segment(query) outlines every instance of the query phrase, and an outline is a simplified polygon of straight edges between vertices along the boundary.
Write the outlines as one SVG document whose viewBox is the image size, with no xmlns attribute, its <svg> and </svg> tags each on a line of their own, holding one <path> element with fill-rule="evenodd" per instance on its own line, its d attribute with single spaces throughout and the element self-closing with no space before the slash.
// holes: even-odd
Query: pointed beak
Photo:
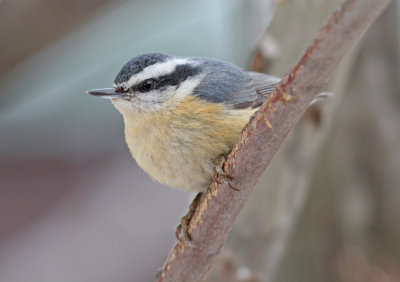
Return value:
<svg viewBox="0 0 400 282">
<path fill-rule="evenodd" d="M 104 88 L 102 89 L 97 89 L 86 91 L 86 93 L 94 96 L 107 99 L 120 98 L 124 98 L 126 94 L 122 92 L 115 92 L 117 91 L 113 88 Z"/>
</svg>

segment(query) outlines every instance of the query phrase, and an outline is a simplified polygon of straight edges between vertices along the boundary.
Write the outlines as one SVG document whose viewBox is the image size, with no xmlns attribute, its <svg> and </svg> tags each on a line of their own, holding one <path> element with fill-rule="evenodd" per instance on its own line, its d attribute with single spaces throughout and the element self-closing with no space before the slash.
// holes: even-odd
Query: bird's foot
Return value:
<svg viewBox="0 0 400 282">
<path fill-rule="evenodd" d="M 216 166 L 214 170 L 213 178 L 215 182 L 219 183 L 217 184 L 222 184 L 226 183 L 232 190 L 236 191 L 240 191 L 241 190 L 231 185 L 230 183 L 233 179 L 232 176 L 229 175 L 225 172 L 224 167 L 224 166 L 226 159 L 224 155 L 220 155 L 216 160 L 215 162 Z"/>
<path fill-rule="evenodd" d="M 198 193 L 190 205 L 187 214 L 181 218 L 181 223 L 177 226 L 176 231 L 176 237 L 179 241 L 185 245 L 186 245 L 193 248 L 196 246 L 192 243 L 192 239 L 188 231 L 189 231 L 189 225 L 198 205 L 199 205 L 200 201 L 202 198 L 203 193 Z"/>
</svg>

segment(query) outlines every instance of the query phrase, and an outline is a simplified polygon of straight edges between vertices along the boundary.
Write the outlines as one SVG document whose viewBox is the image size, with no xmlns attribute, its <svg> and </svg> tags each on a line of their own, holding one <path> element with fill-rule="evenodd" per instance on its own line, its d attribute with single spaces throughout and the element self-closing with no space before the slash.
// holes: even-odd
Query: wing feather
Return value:
<svg viewBox="0 0 400 282">
<path fill-rule="evenodd" d="M 244 71 L 238 67 L 232 64 L 207 58 L 192 58 L 200 62 L 206 75 L 201 82 L 195 89 L 194 94 L 208 101 L 219 103 L 223 103 L 238 109 L 252 108 L 259 107 L 281 79 L 265 74 L 249 71 Z"/>
<path fill-rule="evenodd" d="M 248 75 L 247 85 L 244 85 L 240 90 L 233 95 L 235 96 L 242 97 L 242 100 L 245 96 L 248 103 L 241 103 L 234 105 L 237 109 L 250 107 L 252 108 L 259 107 L 264 101 L 268 95 L 270 95 L 273 90 L 280 80 L 279 78 L 272 76 L 256 72 L 249 71 L 245 73 Z"/>
</svg>

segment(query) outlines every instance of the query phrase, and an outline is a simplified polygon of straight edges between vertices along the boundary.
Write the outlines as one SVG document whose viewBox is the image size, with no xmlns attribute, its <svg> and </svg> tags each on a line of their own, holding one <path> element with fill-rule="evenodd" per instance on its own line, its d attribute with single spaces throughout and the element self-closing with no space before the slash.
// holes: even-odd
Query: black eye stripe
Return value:
<svg viewBox="0 0 400 282">
<path fill-rule="evenodd" d="M 200 68 L 198 67 L 187 64 L 183 64 L 185 65 L 180 65 L 176 66 L 175 71 L 167 75 L 162 76 L 158 78 L 157 79 L 158 83 L 157 81 L 156 89 L 160 89 L 164 87 L 171 86 L 177 86 L 181 83 L 189 78 L 194 76 L 200 72 Z"/>
<path fill-rule="evenodd" d="M 140 92 L 144 93 L 156 89 L 161 89 L 170 86 L 177 86 L 181 83 L 189 78 L 194 76 L 200 72 L 200 68 L 187 64 L 182 65 L 178 65 L 172 73 L 155 78 L 146 79 L 130 87 L 127 91 L 132 92 Z M 143 85 L 150 81 L 152 83 L 151 87 L 145 88 L 147 87 Z"/>
<path fill-rule="evenodd" d="M 158 83 L 159 82 L 155 79 L 151 78 L 152 79 L 147 79 L 136 84 L 125 91 L 127 92 L 147 92 L 155 88 Z"/>
</svg>

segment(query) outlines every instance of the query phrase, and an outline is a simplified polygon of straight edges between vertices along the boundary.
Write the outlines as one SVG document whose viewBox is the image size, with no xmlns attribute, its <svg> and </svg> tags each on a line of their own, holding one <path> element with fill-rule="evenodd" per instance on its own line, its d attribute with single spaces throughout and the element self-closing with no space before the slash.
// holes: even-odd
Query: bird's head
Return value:
<svg viewBox="0 0 400 282">
<path fill-rule="evenodd" d="M 148 112 L 160 109 L 180 100 L 186 96 L 192 94 L 193 90 L 198 86 L 204 76 L 199 62 L 186 58 L 174 57 L 159 53 L 150 53 L 137 56 L 126 63 L 119 72 L 115 78 L 113 88 L 91 90 L 86 93 L 102 98 L 111 99 L 116 108 L 123 114 L 127 112 Z"/>
</svg>

